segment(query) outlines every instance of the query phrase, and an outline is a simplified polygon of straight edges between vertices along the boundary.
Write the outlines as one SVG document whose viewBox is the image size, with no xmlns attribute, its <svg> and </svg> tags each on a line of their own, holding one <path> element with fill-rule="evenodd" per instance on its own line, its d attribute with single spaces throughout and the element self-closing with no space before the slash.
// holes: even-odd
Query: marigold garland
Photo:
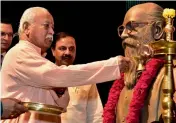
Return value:
<svg viewBox="0 0 176 123">
<path fill-rule="evenodd" d="M 163 60 L 153 58 L 149 60 L 145 67 L 145 69 L 142 73 L 140 77 L 137 82 L 136 86 L 134 88 L 133 96 L 129 106 L 129 112 L 126 118 L 126 123 L 139 123 L 140 111 L 144 104 L 144 101 L 147 95 L 147 92 L 149 87 L 153 80 L 156 76 L 161 67 L 163 66 L 164 62 Z M 114 82 L 110 90 L 107 103 L 105 105 L 103 115 L 103 123 L 115 123 L 115 108 L 119 98 L 121 90 L 123 89 L 124 85 L 124 76 L 122 73 L 121 79 Z"/>
</svg>

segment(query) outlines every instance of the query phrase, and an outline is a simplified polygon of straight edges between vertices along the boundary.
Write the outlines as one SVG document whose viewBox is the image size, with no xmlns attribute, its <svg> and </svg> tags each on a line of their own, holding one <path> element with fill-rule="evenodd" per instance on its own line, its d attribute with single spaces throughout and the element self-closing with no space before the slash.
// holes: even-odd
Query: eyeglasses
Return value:
<svg viewBox="0 0 176 123">
<path fill-rule="evenodd" d="M 126 25 L 126 26 L 123 25 L 119 26 L 117 30 L 118 30 L 118 34 L 120 38 L 122 34 L 125 29 L 126 29 L 126 30 L 129 35 L 132 31 L 136 31 L 137 26 L 138 27 L 142 27 L 146 25 L 150 25 L 154 23 L 152 22 L 153 23 L 149 22 L 139 22 L 133 21 L 129 21 Z"/>
<path fill-rule="evenodd" d="M 8 37 L 12 38 L 13 37 L 13 33 L 9 33 L 3 32 L 1 30 L 1 36 L 4 37 L 7 35 Z"/>
</svg>

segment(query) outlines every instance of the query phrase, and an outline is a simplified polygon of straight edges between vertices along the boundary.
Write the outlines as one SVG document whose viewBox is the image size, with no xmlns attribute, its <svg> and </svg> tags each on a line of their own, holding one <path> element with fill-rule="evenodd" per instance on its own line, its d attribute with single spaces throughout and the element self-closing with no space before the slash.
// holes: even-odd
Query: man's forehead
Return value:
<svg viewBox="0 0 176 123">
<path fill-rule="evenodd" d="M 10 24 L 4 23 L 0 23 L 0 25 L 6 27 L 4 26 L 8 27 L 6 26 L 11 27 L 13 26 Z"/>
<path fill-rule="evenodd" d="M 74 39 L 70 37 L 71 38 L 66 37 L 65 38 L 61 38 L 57 43 L 57 45 L 61 45 L 59 46 L 63 45 L 67 46 L 65 45 L 74 46 L 75 46 L 75 40 Z"/>
<path fill-rule="evenodd" d="M 123 24 L 124 24 L 124 25 L 130 21 L 131 21 L 145 22 L 146 21 L 148 17 L 147 14 L 144 9 L 139 8 L 135 8 L 135 9 L 130 10 L 126 13 Z"/>
<path fill-rule="evenodd" d="M 54 25 L 54 21 L 52 15 L 48 12 L 39 12 L 41 13 L 37 13 L 35 17 L 35 21 L 42 21 L 44 23 L 48 23 Z"/>
<path fill-rule="evenodd" d="M 1 31 L 6 31 L 13 32 L 12 25 L 10 24 L 1 23 L 0 25 L 1 29 Z"/>
<path fill-rule="evenodd" d="M 43 19 L 43 23 L 47 23 L 53 25 L 54 25 L 54 22 L 51 20 L 47 19 Z"/>
</svg>

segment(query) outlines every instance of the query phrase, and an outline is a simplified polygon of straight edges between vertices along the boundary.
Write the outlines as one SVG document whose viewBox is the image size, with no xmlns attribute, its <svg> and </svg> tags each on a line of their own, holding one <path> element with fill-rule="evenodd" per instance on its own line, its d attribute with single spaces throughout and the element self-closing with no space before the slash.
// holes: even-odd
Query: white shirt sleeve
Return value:
<svg viewBox="0 0 176 123">
<path fill-rule="evenodd" d="M 78 65 L 62 66 L 58 66 L 46 59 L 41 56 L 35 52 L 31 49 L 22 49 L 24 50 L 20 50 L 16 56 L 17 58 L 15 65 L 15 73 L 18 77 L 17 78 L 22 82 L 31 86 L 42 87 L 40 88 L 51 87 L 65 87 L 82 85 L 89 84 L 98 83 L 113 80 L 120 78 L 120 72 L 119 67 L 117 61 L 117 57 L 111 58 L 107 60 L 99 61 L 86 64 Z"/>
</svg>

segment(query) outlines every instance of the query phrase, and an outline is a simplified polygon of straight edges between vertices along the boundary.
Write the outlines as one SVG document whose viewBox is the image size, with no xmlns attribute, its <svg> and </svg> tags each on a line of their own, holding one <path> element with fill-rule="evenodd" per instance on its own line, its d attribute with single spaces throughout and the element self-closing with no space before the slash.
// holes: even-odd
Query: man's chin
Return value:
<svg viewBox="0 0 176 123">
<path fill-rule="evenodd" d="M 47 52 L 47 50 L 51 47 L 46 46 L 42 48 L 41 47 L 42 52 L 41 50 L 42 54 L 46 52 Z"/>
<path fill-rule="evenodd" d="M 53 42 L 49 40 L 45 40 L 45 46 L 46 48 L 50 48 L 52 43 Z"/>
<path fill-rule="evenodd" d="M 63 60 L 62 65 L 67 65 L 65 66 L 71 65 L 71 63 L 66 61 L 64 61 Z"/>
</svg>

